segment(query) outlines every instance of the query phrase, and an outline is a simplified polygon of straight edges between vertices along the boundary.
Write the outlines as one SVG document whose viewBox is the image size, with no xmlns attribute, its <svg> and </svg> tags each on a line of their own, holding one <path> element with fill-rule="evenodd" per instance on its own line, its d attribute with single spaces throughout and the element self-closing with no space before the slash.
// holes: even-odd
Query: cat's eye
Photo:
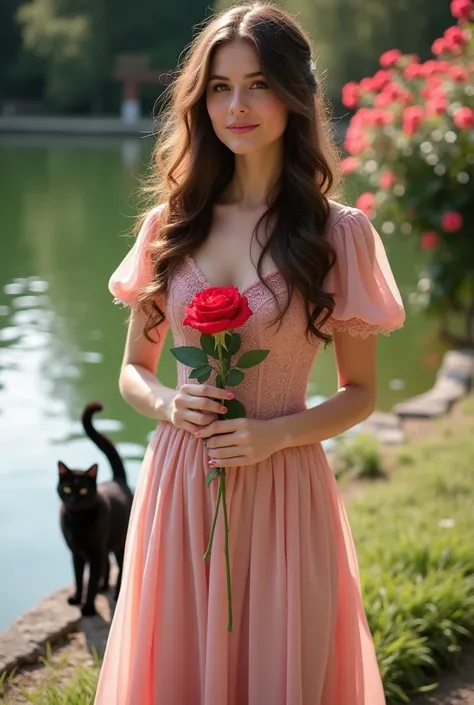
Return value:
<svg viewBox="0 0 474 705">
<path fill-rule="evenodd" d="M 81 488 L 79 491 L 80 494 L 83 495 L 87 494 L 88 493 L 88 489 L 86 488 Z"/>
<path fill-rule="evenodd" d="M 70 494 L 72 491 L 71 487 L 67 486 L 63 487 L 63 492 L 67 494 Z"/>
</svg>

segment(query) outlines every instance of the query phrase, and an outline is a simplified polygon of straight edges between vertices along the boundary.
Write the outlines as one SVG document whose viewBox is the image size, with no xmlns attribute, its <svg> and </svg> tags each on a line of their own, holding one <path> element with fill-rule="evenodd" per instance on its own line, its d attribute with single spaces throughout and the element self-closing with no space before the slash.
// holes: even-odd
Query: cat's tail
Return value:
<svg viewBox="0 0 474 705">
<path fill-rule="evenodd" d="M 125 469 L 121 458 L 113 443 L 105 436 L 96 430 L 92 423 L 92 418 L 94 414 L 102 410 L 104 406 L 99 402 L 91 402 L 85 406 L 82 415 L 82 422 L 84 430 L 87 435 L 92 441 L 106 456 L 112 469 L 114 480 L 121 481 L 127 483 L 127 479 Z"/>
</svg>

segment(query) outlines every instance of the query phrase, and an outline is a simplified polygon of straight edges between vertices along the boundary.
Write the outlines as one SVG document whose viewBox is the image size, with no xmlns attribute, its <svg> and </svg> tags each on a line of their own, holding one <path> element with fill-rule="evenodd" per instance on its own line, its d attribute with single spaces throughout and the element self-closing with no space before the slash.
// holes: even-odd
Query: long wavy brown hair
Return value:
<svg viewBox="0 0 474 705">
<path fill-rule="evenodd" d="M 338 179 L 338 155 L 331 138 L 330 122 L 320 83 L 316 75 L 309 40 L 291 15 L 274 5 L 257 2 L 238 6 L 213 17 L 191 44 L 178 74 L 169 90 L 167 108 L 153 156 L 151 176 L 145 186 L 153 205 L 164 203 L 157 225 L 156 236 L 150 244 L 154 273 L 153 281 L 139 293 L 138 303 L 148 316 L 144 331 L 146 336 L 164 320 L 164 312 L 157 303 L 167 292 L 170 278 L 185 256 L 196 250 L 204 241 L 210 229 L 214 203 L 233 178 L 235 156 L 216 136 L 206 109 L 206 95 L 210 65 L 217 47 L 237 39 L 249 41 L 258 51 L 262 72 L 269 85 L 286 105 L 289 113 L 284 136 L 284 155 L 282 171 L 277 185 L 268 196 L 267 210 L 256 225 L 252 237 L 257 237 L 260 226 L 264 226 L 267 237 L 257 264 L 258 278 L 273 293 L 279 312 L 273 323 L 282 321 L 295 289 L 302 295 L 308 320 L 306 334 L 327 342 L 332 338 L 320 329 L 334 310 L 334 295 L 322 290 L 324 279 L 335 262 L 335 253 L 324 237 L 325 226 L 329 215 L 329 197 L 334 195 Z M 261 262 L 267 251 L 286 281 L 288 298 L 284 307 L 280 306 L 276 295 L 261 274 Z"/>
</svg>

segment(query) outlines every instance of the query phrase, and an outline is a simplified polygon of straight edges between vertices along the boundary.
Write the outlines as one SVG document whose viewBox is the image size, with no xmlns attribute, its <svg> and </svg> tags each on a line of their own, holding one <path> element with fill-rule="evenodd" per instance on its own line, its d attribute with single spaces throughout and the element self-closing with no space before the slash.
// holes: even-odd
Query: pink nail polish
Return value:
<svg viewBox="0 0 474 705">
<path fill-rule="evenodd" d="M 202 432 L 200 431 L 198 431 L 193 434 L 197 437 L 201 437 L 202 436 Z"/>
<path fill-rule="evenodd" d="M 228 398 L 230 399 L 234 399 L 235 397 L 235 396 L 232 392 L 228 392 Z"/>
<path fill-rule="evenodd" d="M 211 466 L 215 466 L 217 464 L 215 460 L 213 459 L 212 459 L 207 463 Z"/>
</svg>

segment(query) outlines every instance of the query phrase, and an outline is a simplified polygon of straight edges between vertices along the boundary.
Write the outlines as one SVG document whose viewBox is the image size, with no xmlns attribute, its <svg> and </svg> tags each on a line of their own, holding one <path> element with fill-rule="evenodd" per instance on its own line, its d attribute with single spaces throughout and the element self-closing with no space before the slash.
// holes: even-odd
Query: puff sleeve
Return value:
<svg viewBox="0 0 474 705">
<path fill-rule="evenodd" d="M 108 284 L 108 289 L 113 296 L 115 303 L 120 303 L 132 307 L 136 304 L 137 296 L 141 289 L 148 284 L 153 276 L 151 258 L 147 246 L 156 234 L 158 217 L 162 207 L 160 206 L 149 211 L 145 218 L 133 245 L 125 257 L 110 277 Z"/>
<path fill-rule="evenodd" d="M 348 208 L 327 234 L 337 256 L 337 262 L 328 274 L 324 288 L 335 295 L 335 307 L 327 325 L 331 332 L 348 330 L 351 334 L 365 336 L 380 333 L 387 334 L 403 326 L 405 319 L 405 312 L 400 293 L 396 283 L 380 236 L 364 213 L 357 208 Z"/>
</svg>

